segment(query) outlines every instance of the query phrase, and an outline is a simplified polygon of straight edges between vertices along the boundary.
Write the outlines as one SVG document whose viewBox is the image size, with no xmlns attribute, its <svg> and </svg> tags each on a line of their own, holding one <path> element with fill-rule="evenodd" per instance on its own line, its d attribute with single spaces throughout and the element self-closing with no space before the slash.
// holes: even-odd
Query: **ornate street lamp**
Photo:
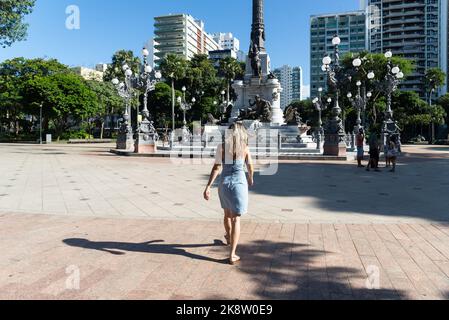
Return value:
<svg viewBox="0 0 449 320">
<path fill-rule="evenodd" d="M 342 110 L 339 105 L 340 88 L 343 81 L 341 73 L 339 51 L 339 47 L 341 40 L 336 34 L 332 40 L 334 48 L 334 60 L 329 56 L 325 56 L 322 61 L 323 63 L 322 70 L 327 73 L 329 92 L 335 96 L 333 100 L 334 104 L 331 113 L 332 117 L 330 118 L 326 127 L 326 131 L 324 149 L 324 155 L 337 156 L 346 156 L 346 147 L 344 127 L 340 117 Z"/>
<path fill-rule="evenodd" d="M 226 92 L 227 91 L 223 90 L 219 93 L 221 94 L 221 98 L 222 102 L 220 105 L 221 121 L 223 123 L 225 121 L 226 113 L 227 110 L 230 102 L 229 101 L 229 100 L 225 98 Z M 228 95 L 229 97 L 229 94 Z"/>
<path fill-rule="evenodd" d="M 121 82 L 116 78 L 112 79 L 112 84 L 115 85 L 119 96 L 123 98 L 125 102 L 125 112 L 123 117 L 123 121 L 119 130 L 117 141 L 117 149 L 122 150 L 132 150 L 134 146 L 133 131 L 130 119 L 131 109 L 131 101 L 134 95 L 134 90 L 131 81 L 131 77 L 133 72 L 126 63 L 122 68 L 124 72 L 125 76 L 125 81 Z"/>
<path fill-rule="evenodd" d="M 347 96 L 352 105 L 357 111 L 357 117 L 356 124 L 354 128 L 354 134 L 357 134 L 361 128 L 365 128 L 365 118 L 366 106 L 369 100 L 372 96 L 371 91 L 365 94 L 366 88 L 361 81 L 357 81 L 356 85 L 357 87 L 357 95 L 353 98 L 353 94 L 349 92 Z M 362 113 L 363 115 L 363 122 L 362 119 Z"/>
<path fill-rule="evenodd" d="M 396 134 L 399 134 L 399 129 L 396 123 L 393 119 L 392 100 L 392 94 L 396 91 L 398 86 L 400 82 L 404 77 L 403 73 L 398 66 L 393 66 L 392 59 L 393 55 L 391 51 L 388 51 L 384 54 L 388 61 L 387 66 L 387 72 L 383 80 L 378 82 L 378 86 L 381 92 L 385 94 L 387 98 L 387 110 L 385 113 L 385 118 L 382 129 L 383 145 L 385 146 L 389 137 Z"/>
<path fill-rule="evenodd" d="M 157 149 L 157 144 L 158 136 L 151 120 L 150 122 L 150 114 L 148 108 L 148 94 L 155 89 L 155 85 L 161 80 L 162 76 L 160 72 L 155 70 L 148 64 L 147 59 L 150 53 L 145 47 L 142 51 L 143 58 L 143 64 L 140 68 L 139 74 L 134 74 L 128 65 L 124 64 L 122 68 L 125 75 L 125 82 L 120 83 L 118 79 L 113 79 L 112 83 L 116 86 L 120 96 L 125 99 L 126 107 L 124 118 L 117 144 L 117 149 L 123 149 L 128 150 L 132 149 L 133 135 L 130 116 L 131 114 L 131 101 L 137 89 L 142 90 L 144 94 L 142 116 L 142 122 L 137 124 L 137 130 L 136 128 L 137 137 L 135 145 L 135 153 L 154 153 Z"/>
<path fill-rule="evenodd" d="M 322 119 L 322 111 L 326 110 L 327 109 L 327 105 L 331 103 L 333 99 L 329 98 L 327 100 L 327 104 L 323 102 L 322 96 L 323 88 L 320 87 L 318 90 L 319 94 L 319 97 L 316 97 L 312 102 L 318 112 L 318 128 L 316 132 L 317 150 L 321 150 L 321 145 L 323 140 L 324 132 L 323 124 Z"/>
<path fill-rule="evenodd" d="M 183 94 L 183 98 L 179 97 L 178 96 L 177 102 L 179 103 L 180 107 L 183 112 L 183 120 L 182 135 L 182 139 L 183 143 L 187 143 L 190 142 L 191 133 L 187 125 L 186 116 L 186 112 L 191 110 L 193 106 L 196 102 L 196 98 L 192 97 L 191 103 L 187 103 L 186 98 L 186 88 L 184 87 L 182 88 Z"/>
</svg>

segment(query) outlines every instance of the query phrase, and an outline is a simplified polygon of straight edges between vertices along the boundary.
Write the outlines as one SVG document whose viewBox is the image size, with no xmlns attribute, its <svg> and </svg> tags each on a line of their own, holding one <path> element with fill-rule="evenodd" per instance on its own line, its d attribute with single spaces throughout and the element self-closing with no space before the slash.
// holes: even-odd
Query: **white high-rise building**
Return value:
<svg viewBox="0 0 449 320">
<path fill-rule="evenodd" d="M 279 80 L 283 89 L 281 96 L 281 107 L 283 110 L 290 105 L 293 101 L 302 100 L 303 84 L 302 67 L 293 67 L 285 65 L 280 68 L 274 70 L 274 74 Z"/>
<path fill-rule="evenodd" d="M 155 60 L 157 60 L 157 58 L 155 55 L 156 51 L 157 52 L 159 51 L 155 49 L 155 47 L 157 44 L 157 42 L 153 39 L 155 38 L 150 38 L 146 44 L 144 46 L 149 52 L 148 58 L 148 63 L 153 69 L 155 66 Z"/>
<path fill-rule="evenodd" d="M 222 49 L 218 43 L 214 41 L 213 37 L 205 31 L 205 25 L 203 21 L 198 20 L 187 14 L 176 14 L 157 17 L 154 18 L 155 37 L 154 38 L 154 64 L 157 65 L 159 60 L 164 58 L 169 53 L 177 54 L 184 57 L 188 60 L 197 54 L 207 54 L 211 51 Z"/>
<path fill-rule="evenodd" d="M 368 21 L 368 42 L 370 51 L 376 53 L 383 53 L 388 50 L 392 51 L 394 55 L 398 55 L 413 61 L 415 68 L 413 72 L 400 87 L 404 90 L 415 91 L 424 99 L 429 94 L 424 81 L 426 71 L 431 68 L 441 68 L 445 73 L 448 69 L 448 0 L 409 0 L 405 1 L 379 0 L 364 0 Z M 447 93 L 447 84 L 440 90 L 439 95 Z"/>
<path fill-rule="evenodd" d="M 233 55 L 234 57 L 234 52 L 237 60 L 241 61 L 245 61 L 246 60 L 246 56 L 242 50 L 240 50 L 240 40 L 237 38 L 231 33 L 214 33 L 212 36 L 215 42 L 220 46 L 222 50 L 229 50 L 233 51 Z"/>
</svg>

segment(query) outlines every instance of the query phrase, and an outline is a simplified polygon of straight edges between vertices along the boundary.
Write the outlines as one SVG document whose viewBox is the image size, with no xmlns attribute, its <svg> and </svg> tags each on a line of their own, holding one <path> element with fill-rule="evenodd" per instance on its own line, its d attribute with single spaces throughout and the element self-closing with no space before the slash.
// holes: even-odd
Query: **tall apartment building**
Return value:
<svg viewBox="0 0 449 320">
<path fill-rule="evenodd" d="M 240 49 L 240 40 L 233 35 L 232 33 L 213 33 L 212 36 L 214 40 L 222 49 L 223 50 L 229 50 L 233 51 L 232 57 L 234 55 L 236 59 L 240 61 L 245 61 L 246 59 L 245 53 L 241 50 Z"/>
<path fill-rule="evenodd" d="M 303 71 L 301 67 L 294 67 L 292 71 L 292 101 L 301 100 L 303 100 Z"/>
<path fill-rule="evenodd" d="M 367 49 L 366 15 L 364 10 L 333 14 L 317 15 L 311 16 L 310 22 L 311 30 L 311 97 L 318 96 L 318 88 L 322 87 L 326 89 L 326 75 L 322 70 L 322 60 L 325 55 L 332 55 L 334 48 L 331 41 L 337 33 L 341 39 L 340 50 L 341 58 L 345 53 L 352 52 L 359 52 Z"/>
<path fill-rule="evenodd" d="M 187 14 L 177 14 L 157 17 L 154 18 L 154 31 L 155 35 L 154 40 L 154 59 L 156 64 L 169 53 L 177 54 L 184 57 L 189 60 L 196 54 L 207 54 L 212 51 L 221 49 L 218 43 L 215 42 L 212 36 L 205 31 L 204 21 L 198 20 Z"/>
<path fill-rule="evenodd" d="M 155 66 L 155 61 L 159 58 L 154 54 L 159 51 L 155 48 L 157 44 L 157 42 L 153 39 L 155 38 L 150 38 L 144 45 L 145 48 L 149 51 L 149 55 L 147 59 L 148 60 L 147 62 L 153 69 Z"/>
<path fill-rule="evenodd" d="M 402 85 L 402 89 L 418 92 L 422 98 L 426 98 L 426 90 L 424 86 L 424 77 L 427 69 L 437 67 L 447 71 L 448 67 L 448 0 L 365 0 L 365 5 L 368 18 L 369 51 L 377 53 L 381 53 L 390 50 L 395 54 L 413 60 L 416 68 Z M 447 85 L 441 90 L 440 94 L 447 92 Z"/>
<path fill-rule="evenodd" d="M 280 68 L 275 69 L 273 72 L 280 82 L 283 89 L 281 96 L 281 108 L 284 109 L 289 106 L 291 102 L 298 100 L 302 100 L 302 86 L 303 88 L 302 67 L 296 67 L 292 68 L 291 66 L 285 65 Z"/>
</svg>

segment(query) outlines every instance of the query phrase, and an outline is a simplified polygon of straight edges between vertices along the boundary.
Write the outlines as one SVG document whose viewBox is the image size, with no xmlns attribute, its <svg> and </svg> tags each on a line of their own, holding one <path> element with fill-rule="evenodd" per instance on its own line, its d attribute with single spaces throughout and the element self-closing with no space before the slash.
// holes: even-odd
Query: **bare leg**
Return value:
<svg viewBox="0 0 449 320">
<path fill-rule="evenodd" d="M 396 159 L 393 159 L 391 160 L 392 164 L 392 168 L 391 172 L 395 172 L 396 168 Z"/>
<path fill-rule="evenodd" d="M 225 238 L 227 242 L 227 246 L 231 244 L 231 239 L 232 221 L 232 217 L 230 212 L 226 209 L 225 208 L 224 217 L 224 226 L 226 234 L 225 233 Z"/>
<path fill-rule="evenodd" d="M 230 262 L 236 262 L 240 260 L 240 257 L 237 256 L 236 253 L 237 248 L 240 237 L 241 226 L 240 225 L 240 216 L 234 215 L 233 213 L 232 218 L 232 224 L 231 241 Z"/>
</svg>

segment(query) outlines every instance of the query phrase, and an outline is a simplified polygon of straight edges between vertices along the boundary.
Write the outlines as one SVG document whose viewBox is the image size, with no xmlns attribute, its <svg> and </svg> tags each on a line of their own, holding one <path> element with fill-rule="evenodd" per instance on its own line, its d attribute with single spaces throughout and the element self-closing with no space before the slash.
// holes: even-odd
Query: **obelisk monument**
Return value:
<svg viewBox="0 0 449 320">
<path fill-rule="evenodd" d="M 282 90 L 279 80 L 275 78 L 271 72 L 271 68 L 270 59 L 265 47 L 265 43 L 266 39 L 265 34 L 264 11 L 264 0 L 253 0 L 253 7 L 251 35 L 251 42 L 246 62 L 246 67 L 244 80 L 234 82 L 233 87 L 238 97 L 234 105 L 232 113 L 231 120 L 235 121 L 239 116 L 240 110 L 247 110 L 250 106 L 250 101 L 254 101 L 257 96 L 271 103 L 272 114 L 271 125 L 280 125 L 284 124 L 283 112 L 280 106 L 280 94 Z"/>
</svg>

